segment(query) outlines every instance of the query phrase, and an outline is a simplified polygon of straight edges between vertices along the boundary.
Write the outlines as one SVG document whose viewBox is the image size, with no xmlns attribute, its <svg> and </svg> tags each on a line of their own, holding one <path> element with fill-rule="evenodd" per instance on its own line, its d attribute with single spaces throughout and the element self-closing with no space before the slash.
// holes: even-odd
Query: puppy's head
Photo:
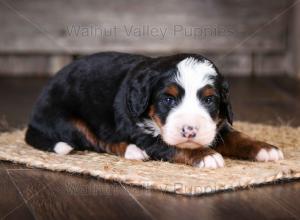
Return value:
<svg viewBox="0 0 300 220">
<path fill-rule="evenodd" d="M 207 147 L 211 145 L 215 139 L 220 123 L 226 120 L 232 124 L 232 114 L 231 107 L 228 95 L 228 85 L 212 62 L 198 55 L 183 56 L 170 57 L 167 59 L 157 60 L 143 71 L 140 71 L 131 81 L 130 89 L 128 93 L 128 107 L 132 117 L 136 117 L 136 124 L 142 132 L 155 136 L 160 136 L 163 141 L 168 144 L 180 148 L 186 148 L 193 149 L 201 147 Z"/>
</svg>

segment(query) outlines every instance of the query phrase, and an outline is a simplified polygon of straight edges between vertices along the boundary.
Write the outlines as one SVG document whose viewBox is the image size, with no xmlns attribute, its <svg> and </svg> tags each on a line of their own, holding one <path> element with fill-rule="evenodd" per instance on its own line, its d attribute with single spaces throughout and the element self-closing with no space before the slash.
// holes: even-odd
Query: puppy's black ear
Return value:
<svg viewBox="0 0 300 220">
<path fill-rule="evenodd" d="M 126 98 L 126 104 L 129 112 L 132 117 L 135 118 L 141 116 L 146 110 L 148 106 L 151 95 L 151 88 L 153 84 L 153 73 L 152 73 L 148 71 L 142 71 L 140 72 L 135 74 L 129 81 Z"/>
<path fill-rule="evenodd" d="M 233 121 L 233 114 L 232 107 L 230 102 L 229 91 L 229 86 L 228 82 L 224 79 L 222 79 L 221 85 L 221 89 L 220 94 L 221 92 L 220 110 L 220 116 L 225 119 L 232 125 Z"/>
</svg>

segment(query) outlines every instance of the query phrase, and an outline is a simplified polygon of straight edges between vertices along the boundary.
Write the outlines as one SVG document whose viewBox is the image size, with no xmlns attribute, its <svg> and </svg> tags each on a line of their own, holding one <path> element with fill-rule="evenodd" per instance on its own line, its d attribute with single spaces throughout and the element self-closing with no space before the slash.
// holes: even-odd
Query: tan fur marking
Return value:
<svg viewBox="0 0 300 220">
<path fill-rule="evenodd" d="M 90 129 L 82 120 L 78 119 L 72 119 L 72 121 L 74 125 L 86 138 L 90 143 L 96 147 L 101 147 L 101 149 L 108 153 L 115 154 L 115 155 L 124 156 L 128 143 L 124 142 L 116 143 L 106 143 L 97 138 L 96 136 Z"/>
<path fill-rule="evenodd" d="M 211 96 L 215 95 L 216 93 L 215 89 L 211 87 L 207 87 L 203 89 L 202 94 L 204 97 Z"/>
<path fill-rule="evenodd" d="M 174 97 L 177 97 L 179 95 L 179 91 L 177 86 L 173 85 L 167 87 L 165 92 L 167 92 L 165 93 Z"/>
<path fill-rule="evenodd" d="M 85 137 L 90 143 L 96 146 L 100 145 L 99 144 L 99 141 L 97 137 L 95 135 L 83 121 L 79 119 L 72 119 L 73 124 Z"/>
<path fill-rule="evenodd" d="M 196 149 L 176 149 L 176 152 L 172 160 L 173 162 L 186 164 L 188 165 L 192 165 L 192 166 L 198 163 L 206 156 L 215 154 L 217 152 L 209 148 L 200 148 Z"/>
<path fill-rule="evenodd" d="M 128 145 L 128 143 L 124 142 L 119 142 L 121 143 L 117 143 L 107 144 L 105 146 L 106 152 L 109 153 L 121 156 L 124 156 Z"/>
<path fill-rule="evenodd" d="M 220 153 L 225 156 L 234 157 L 236 157 L 242 159 L 247 159 L 254 160 L 258 152 L 262 149 L 270 150 L 274 148 L 276 149 L 278 148 L 274 146 L 264 142 L 255 140 L 244 134 L 235 130 L 233 130 L 228 133 L 222 137 L 222 140 L 220 144 L 216 147 L 216 151 Z"/>
<path fill-rule="evenodd" d="M 151 119 L 157 124 L 160 129 L 161 127 L 162 129 L 163 125 L 160 119 L 156 113 L 155 108 L 153 105 L 151 105 L 149 111 L 149 113 L 148 114 Z"/>
</svg>

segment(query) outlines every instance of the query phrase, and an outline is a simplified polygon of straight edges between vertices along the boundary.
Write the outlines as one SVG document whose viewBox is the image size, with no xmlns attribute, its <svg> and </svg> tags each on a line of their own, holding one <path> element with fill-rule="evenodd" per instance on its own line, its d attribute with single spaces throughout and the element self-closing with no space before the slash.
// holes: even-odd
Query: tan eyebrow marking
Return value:
<svg viewBox="0 0 300 220">
<path fill-rule="evenodd" d="M 208 86 L 204 88 L 201 93 L 203 94 L 201 95 L 205 97 L 215 95 L 216 93 L 215 89 L 209 86 Z"/>
<path fill-rule="evenodd" d="M 176 97 L 179 95 L 179 90 L 177 86 L 175 85 L 171 85 L 167 87 L 165 93 L 166 91 L 166 94 Z"/>
</svg>

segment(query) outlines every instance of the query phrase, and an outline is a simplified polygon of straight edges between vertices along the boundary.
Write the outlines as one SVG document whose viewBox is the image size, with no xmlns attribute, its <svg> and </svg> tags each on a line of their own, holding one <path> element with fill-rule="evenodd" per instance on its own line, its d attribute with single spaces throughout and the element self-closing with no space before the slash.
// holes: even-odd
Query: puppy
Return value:
<svg viewBox="0 0 300 220">
<path fill-rule="evenodd" d="M 35 105 L 25 137 L 27 143 L 38 149 L 55 152 L 59 154 L 67 154 L 73 150 L 90 150 L 118 155 L 128 159 L 139 160 L 153 159 L 185 164 L 202 168 L 215 168 L 224 166 L 223 156 L 260 161 L 274 161 L 283 159 L 282 151 L 276 147 L 260 141 L 255 140 L 235 130 L 232 126 L 233 115 L 229 97 L 229 86 L 214 64 L 203 56 L 195 54 L 181 54 L 170 56 L 154 58 L 138 55 L 113 52 L 106 52 L 87 56 L 75 61 L 62 69 L 44 88 Z"/>
</svg>

